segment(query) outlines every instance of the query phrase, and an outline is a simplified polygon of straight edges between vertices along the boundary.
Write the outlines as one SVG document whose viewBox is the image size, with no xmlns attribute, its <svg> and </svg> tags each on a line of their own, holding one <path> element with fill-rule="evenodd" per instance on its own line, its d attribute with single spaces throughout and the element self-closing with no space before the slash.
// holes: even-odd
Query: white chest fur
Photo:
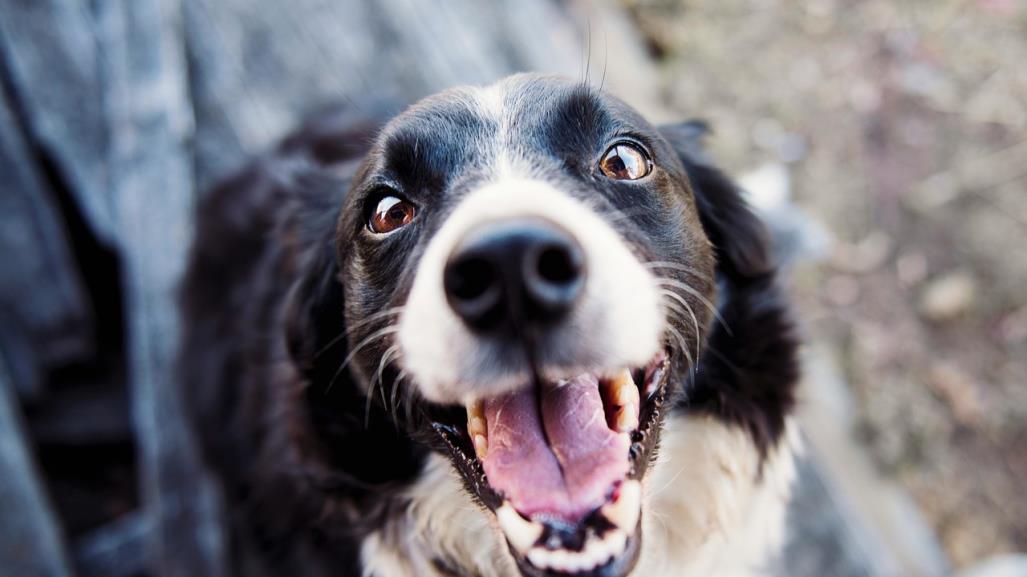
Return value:
<svg viewBox="0 0 1027 577">
<path fill-rule="evenodd" d="M 670 420 L 663 434 L 659 456 L 646 480 L 643 520 L 643 549 L 634 575 L 653 577 L 716 575 L 720 577 L 752 577 L 761 575 L 767 560 L 781 548 L 785 534 L 785 511 L 795 473 L 794 457 L 800 445 L 794 424 L 790 424 L 783 440 L 767 457 L 760 472 L 758 451 L 746 433 L 710 418 L 677 417 Z M 410 506 L 364 542 L 362 553 L 366 576 L 386 577 L 441 576 L 432 559 L 442 559 L 467 577 L 511 577 L 517 573 L 496 526 L 463 490 L 461 483 L 445 458 L 434 454 L 417 484 L 409 490 Z"/>
</svg>

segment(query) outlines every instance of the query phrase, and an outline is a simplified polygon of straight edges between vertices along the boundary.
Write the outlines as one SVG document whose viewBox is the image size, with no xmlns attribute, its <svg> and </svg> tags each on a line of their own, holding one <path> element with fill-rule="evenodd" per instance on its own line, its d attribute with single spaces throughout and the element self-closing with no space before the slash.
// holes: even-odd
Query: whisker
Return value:
<svg viewBox="0 0 1027 577">
<path fill-rule="evenodd" d="M 679 331 L 672 326 L 668 326 L 667 329 L 678 341 L 682 351 L 685 355 L 693 372 L 694 372 L 696 366 L 688 347 L 686 341 Z"/>
<path fill-rule="evenodd" d="M 412 420 L 412 413 L 416 392 L 413 387 L 405 387 L 405 394 L 404 407 L 406 423 L 409 424 Z"/>
<path fill-rule="evenodd" d="M 651 261 L 642 264 L 649 269 L 662 269 L 660 268 L 677 270 L 693 276 L 699 277 L 703 276 L 699 270 L 693 267 L 690 267 L 684 264 L 668 261 Z"/>
<path fill-rule="evenodd" d="M 687 322 L 688 318 L 686 315 L 686 311 L 682 310 L 673 303 L 667 302 L 663 302 L 664 305 L 668 314 L 668 318 L 676 318 L 682 322 L 682 323 Z M 697 351 L 698 353 L 698 346 Z"/>
<path fill-rule="evenodd" d="M 707 298 L 690 286 L 677 280 L 657 275 L 655 278 L 657 283 L 666 285 L 670 287 L 679 289 L 695 297 L 710 310 L 717 320 L 722 324 L 729 335 L 733 336 L 733 333 L 715 305 Z"/>
<path fill-rule="evenodd" d="M 333 338 L 314 354 L 315 360 L 325 353 L 342 339 L 347 337 L 354 331 L 368 324 L 385 317 L 402 312 L 404 306 L 397 306 L 381 311 L 375 313 L 359 321 L 348 327 L 338 335 Z"/>
<path fill-rule="evenodd" d="M 391 394 L 390 395 L 390 411 L 394 422 L 398 421 L 397 420 L 396 410 L 397 406 L 397 395 L 401 382 L 409 377 L 409 374 L 403 369 L 401 369 L 394 380 Z"/>
<path fill-rule="evenodd" d="M 664 485 L 657 489 L 648 492 L 648 496 L 651 500 L 664 491 L 673 486 L 676 481 L 680 475 L 684 472 L 687 466 L 682 466 Z"/>
<path fill-rule="evenodd" d="M 700 359 L 700 352 L 699 348 L 701 339 L 701 334 L 698 321 L 694 311 L 686 299 L 685 299 L 676 293 L 661 288 L 661 294 L 674 300 L 684 306 L 688 314 L 690 315 L 694 325 L 696 341 L 696 358 Z"/>
<path fill-rule="evenodd" d="M 391 357 L 399 352 L 399 344 L 394 344 L 387 349 L 382 355 L 375 377 L 371 382 L 366 396 L 367 398 L 365 406 L 365 429 L 368 428 L 370 411 L 373 394 L 376 384 L 380 390 L 383 405 L 387 404 L 382 377 L 384 368 L 389 361 Z"/>
<path fill-rule="evenodd" d="M 347 365 L 353 360 L 358 352 L 376 340 L 388 335 L 399 331 L 399 327 L 389 325 L 371 334 L 362 341 L 351 351 L 340 365 L 327 386 L 326 392 L 330 390 L 334 383 Z"/>
<path fill-rule="evenodd" d="M 591 16 L 587 16 L 587 27 L 586 31 L 587 35 L 586 42 L 586 62 L 583 85 L 588 87 L 591 61 Z"/>
</svg>

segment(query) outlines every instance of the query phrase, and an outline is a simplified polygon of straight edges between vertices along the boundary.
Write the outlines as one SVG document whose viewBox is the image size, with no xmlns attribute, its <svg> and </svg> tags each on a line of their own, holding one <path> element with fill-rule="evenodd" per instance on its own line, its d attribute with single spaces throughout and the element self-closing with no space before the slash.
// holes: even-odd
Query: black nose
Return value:
<svg viewBox="0 0 1027 577">
<path fill-rule="evenodd" d="M 449 304 L 471 329 L 481 332 L 513 329 L 520 325 L 544 325 L 556 322 L 572 308 L 583 289 L 585 277 L 583 253 L 579 245 L 568 233 L 545 221 L 524 219 L 499 222 L 475 230 L 458 245 L 450 257 L 444 272 L 444 286 Z"/>
</svg>

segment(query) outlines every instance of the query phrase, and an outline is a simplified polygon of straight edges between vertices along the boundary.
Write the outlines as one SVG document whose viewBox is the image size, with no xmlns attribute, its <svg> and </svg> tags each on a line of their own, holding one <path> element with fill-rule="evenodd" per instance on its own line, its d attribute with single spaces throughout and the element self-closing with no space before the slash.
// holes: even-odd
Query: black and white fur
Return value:
<svg viewBox="0 0 1027 577">
<path fill-rule="evenodd" d="M 643 484 L 642 549 L 632 575 L 757 575 L 781 544 L 796 436 L 789 418 L 797 376 L 796 344 L 761 225 L 744 204 L 736 187 L 706 160 L 698 146 L 706 128 L 696 122 L 656 129 L 623 103 L 588 86 L 557 78 L 519 74 L 486 88 L 457 88 L 420 102 L 378 131 L 371 126 L 335 126 L 330 119 L 317 119 L 204 199 L 183 299 L 182 384 L 210 465 L 222 479 L 229 505 L 235 569 L 241 575 L 511 576 L 519 573 L 491 515 L 472 495 L 432 429 L 432 419 L 473 398 L 511 388 L 529 372 L 518 352 L 468 333 L 445 305 L 440 276 L 446 257 L 461 235 L 484 221 L 520 216 L 545 217 L 573 233 L 590 257 L 589 286 L 575 313 L 540 348 L 539 370 L 563 373 L 642 364 L 663 346 L 672 351 L 671 410 L 661 417 L 663 432 Z M 611 183 L 595 176 L 596 157 L 616 138 L 632 138 L 650 150 L 656 169 L 645 182 Z M 400 192 L 420 208 L 413 223 L 388 235 L 376 237 L 367 230 L 368 205 L 383 189 Z M 665 289 L 686 286 L 670 299 Z"/>
</svg>

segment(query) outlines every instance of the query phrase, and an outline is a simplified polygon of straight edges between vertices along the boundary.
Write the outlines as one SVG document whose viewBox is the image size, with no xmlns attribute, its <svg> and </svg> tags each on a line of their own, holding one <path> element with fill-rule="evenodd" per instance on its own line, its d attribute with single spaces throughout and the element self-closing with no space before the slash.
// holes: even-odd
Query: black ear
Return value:
<svg viewBox="0 0 1027 577">
<path fill-rule="evenodd" d="M 769 237 L 763 224 L 752 212 L 743 198 L 738 187 L 708 160 L 702 149 L 702 140 L 709 130 L 706 124 L 700 121 L 690 121 L 684 123 L 662 127 L 661 132 L 676 151 L 686 170 L 705 232 L 716 249 L 718 264 L 718 272 L 732 278 L 757 277 L 772 273 L 773 269 L 769 247 Z"/>
<path fill-rule="evenodd" d="M 336 243 L 336 228 L 342 200 L 339 195 L 325 194 L 325 185 L 337 191 L 341 184 L 329 175 L 313 174 L 296 176 L 294 195 L 310 195 L 312 199 L 329 199 L 318 203 L 311 200 L 304 203 L 304 212 L 299 214 L 292 238 L 296 248 L 293 261 L 297 274 L 288 294 L 284 311 L 285 337 L 290 358 L 303 380 L 303 408 L 314 435 L 318 441 L 320 466 L 303 470 L 309 481 L 317 485 L 362 496 L 367 492 L 380 494 L 390 481 L 414 477 L 422 464 L 423 450 L 412 444 L 393 420 L 388 410 L 368 397 L 347 364 L 349 347 L 345 311 L 345 289 L 341 278 Z"/>
<path fill-rule="evenodd" d="M 291 359 L 311 384 L 321 382 L 331 369 L 329 365 L 338 364 L 338 359 L 345 357 L 346 349 L 343 290 L 338 278 L 338 267 L 334 255 L 330 235 L 310 248 L 308 254 L 300 255 L 298 265 L 302 273 L 290 290 L 285 311 L 286 342 Z"/>
<path fill-rule="evenodd" d="M 694 194 L 701 222 L 717 254 L 718 314 L 706 340 L 706 347 L 679 406 L 683 410 L 712 416 L 722 422 L 746 429 L 764 457 L 784 434 L 786 422 L 794 404 L 795 387 L 798 380 L 797 340 L 785 297 L 776 280 L 776 271 L 770 256 L 769 237 L 762 223 L 745 203 L 738 187 L 708 160 L 701 149 L 701 139 L 708 131 L 704 123 L 689 122 L 660 129 L 683 163 Z"/>
</svg>

